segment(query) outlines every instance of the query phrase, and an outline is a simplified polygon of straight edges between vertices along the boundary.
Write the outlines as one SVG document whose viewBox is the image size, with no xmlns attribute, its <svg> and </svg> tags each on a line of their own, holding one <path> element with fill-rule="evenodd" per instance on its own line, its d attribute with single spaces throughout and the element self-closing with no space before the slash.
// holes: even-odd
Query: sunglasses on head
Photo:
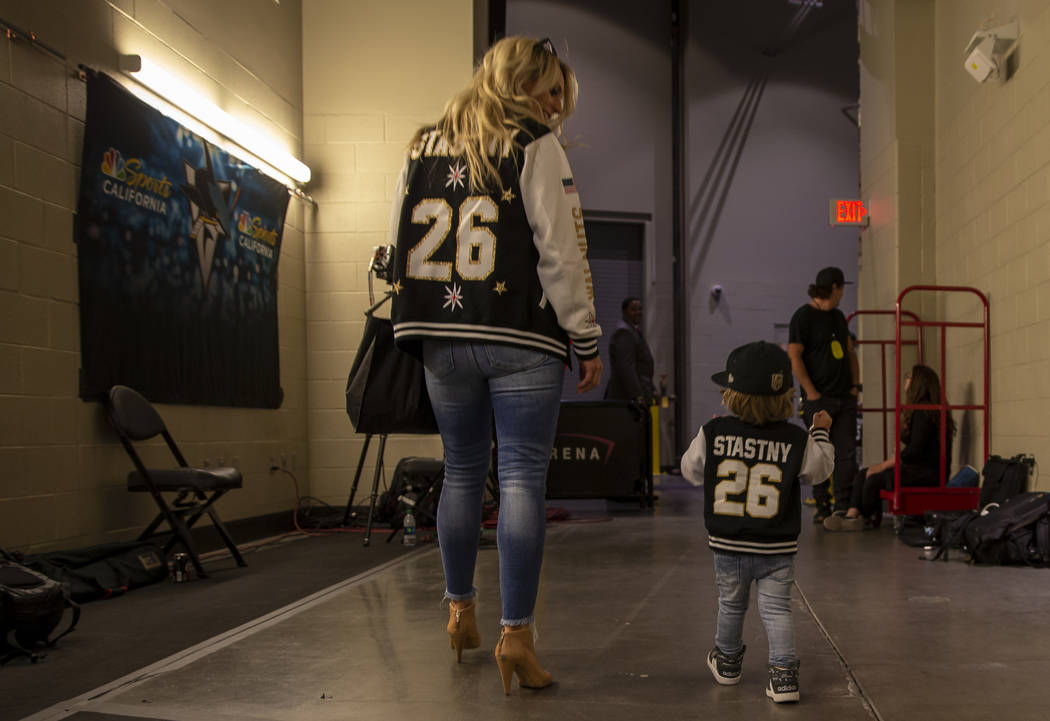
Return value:
<svg viewBox="0 0 1050 721">
<path fill-rule="evenodd" d="M 558 57 L 556 50 L 550 37 L 539 40 L 535 45 L 534 48 L 548 53 L 554 57 Z"/>
</svg>

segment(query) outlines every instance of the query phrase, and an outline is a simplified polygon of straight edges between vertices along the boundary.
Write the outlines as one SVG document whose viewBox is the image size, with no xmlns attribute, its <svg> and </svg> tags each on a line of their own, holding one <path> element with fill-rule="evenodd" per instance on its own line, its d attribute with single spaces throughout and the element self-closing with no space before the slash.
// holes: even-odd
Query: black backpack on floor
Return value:
<svg viewBox="0 0 1050 721">
<path fill-rule="evenodd" d="M 950 549 L 960 549 L 968 552 L 973 563 L 1012 565 L 1050 566 L 1050 492 L 1024 492 L 1000 504 L 993 503 L 980 511 L 967 512 L 953 521 L 942 535 L 940 548 L 931 560 L 942 558 L 947 561 Z"/>
<path fill-rule="evenodd" d="M 1001 503 L 1014 496 L 1027 490 L 1028 477 L 1034 464 L 1034 457 L 1022 454 L 1008 458 L 1004 458 L 996 455 L 989 456 L 982 471 L 983 480 L 981 487 L 979 507 L 983 509 L 990 503 Z"/>
<path fill-rule="evenodd" d="M 962 536 L 974 562 L 988 564 L 1026 564 L 1036 566 L 1050 565 L 1050 540 L 1047 536 L 1050 529 L 1050 492 L 1024 492 L 1009 498 L 997 507 L 992 507 L 986 514 L 975 517 L 966 526 Z"/>
<path fill-rule="evenodd" d="M 437 458 L 407 457 L 401 459 L 396 466 L 390 486 L 380 497 L 377 502 L 375 520 L 381 523 L 388 523 L 395 528 L 401 528 L 405 508 L 399 497 L 406 495 L 416 502 L 414 514 L 417 524 L 429 526 L 435 524 L 440 494 L 443 483 L 444 461 Z"/>
<path fill-rule="evenodd" d="M 51 552 L 17 559 L 25 566 L 60 582 L 67 589 L 72 600 L 80 603 L 116 597 L 134 589 L 165 580 L 168 576 L 168 567 L 161 549 L 149 542 L 132 541 L 106 544 L 73 550 Z"/>
<path fill-rule="evenodd" d="M 6 553 L 0 556 L 0 665 L 23 655 L 35 664 L 43 655 L 37 652 L 44 647 L 53 647 L 58 640 L 73 630 L 79 620 L 80 608 L 69 596 L 62 584 L 40 573 L 6 558 Z M 68 628 L 56 635 L 52 635 L 60 623 L 67 607 L 72 609 L 72 619 Z"/>
</svg>

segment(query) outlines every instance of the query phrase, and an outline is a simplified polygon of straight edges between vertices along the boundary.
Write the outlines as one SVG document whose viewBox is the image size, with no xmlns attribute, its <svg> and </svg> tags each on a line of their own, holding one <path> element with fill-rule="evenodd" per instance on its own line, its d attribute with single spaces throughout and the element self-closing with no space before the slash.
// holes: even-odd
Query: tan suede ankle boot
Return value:
<svg viewBox="0 0 1050 721">
<path fill-rule="evenodd" d="M 473 599 L 465 601 L 451 601 L 449 606 L 450 616 L 447 628 L 450 638 L 450 647 L 456 651 L 457 662 L 461 662 L 463 648 L 469 649 L 478 648 L 481 643 L 480 634 L 477 627 L 475 612 L 476 607 Z"/>
<path fill-rule="evenodd" d="M 520 686 L 537 689 L 549 686 L 552 682 L 552 675 L 540 666 L 535 651 L 531 627 L 526 625 L 523 626 L 504 626 L 494 654 L 497 662 L 505 693 L 509 695 L 512 676 L 517 673 Z"/>
</svg>

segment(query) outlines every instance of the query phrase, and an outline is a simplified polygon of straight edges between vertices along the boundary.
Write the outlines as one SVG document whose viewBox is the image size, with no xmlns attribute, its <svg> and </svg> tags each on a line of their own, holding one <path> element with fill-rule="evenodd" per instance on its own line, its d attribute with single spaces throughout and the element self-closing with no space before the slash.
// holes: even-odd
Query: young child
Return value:
<svg viewBox="0 0 1050 721">
<path fill-rule="evenodd" d="M 722 404 L 735 415 L 718 417 L 704 424 L 681 460 L 683 477 L 704 488 L 704 513 L 719 594 L 716 642 L 706 661 L 717 683 L 731 686 L 740 682 L 743 653 L 742 631 L 752 580 L 757 584 L 759 610 L 769 643 L 767 696 L 777 703 L 799 700 L 798 669 L 790 604 L 794 577 L 793 562 L 801 526 L 800 481 L 808 484 L 828 478 L 834 465 L 834 448 L 829 439 L 830 416 L 824 410 L 815 414 L 809 432 L 787 421 L 793 415 L 791 362 L 786 352 L 776 345 L 760 341 L 735 348 L 728 357 L 725 370 L 711 377 L 723 389 Z"/>
</svg>

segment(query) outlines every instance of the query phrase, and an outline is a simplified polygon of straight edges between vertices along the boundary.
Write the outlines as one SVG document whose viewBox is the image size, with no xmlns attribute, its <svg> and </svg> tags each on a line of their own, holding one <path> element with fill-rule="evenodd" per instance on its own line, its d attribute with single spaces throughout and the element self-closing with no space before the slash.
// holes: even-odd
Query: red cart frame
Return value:
<svg viewBox="0 0 1050 721">
<path fill-rule="evenodd" d="M 888 406 L 887 397 L 886 350 L 888 346 L 896 346 L 896 338 L 878 339 L 860 339 L 859 331 L 854 345 L 878 345 L 880 352 L 881 405 L 877 407 L 871 407 L 863 403 L 859 405 L 858 410 L 862 413 L 880 413 L 882 417 L 882 440 L 883 450 L 882 457 L 887 458 L 889 454 L 888 437 L 888 415 L 894 411 L 894 407 Z M 855 316 L 866 315 L 881 315 L 896 316 L 896 310 L 856 310 L 847 316 L 847 325 Z M 903 340 L 901 345 L 916 345 L 918 362 L 922 364 L 923 356 L 923 350 L 920 331 L 916 328 L 916 340 Z M 903 311 L 902 313 L 917 322 L 920 318 L 910 311 Z"/>
<path fill-rule="evenodd" d="M 895 411 L 894 418 L 895 460 L 894 489 L 881 491 L 881 497 L 890 501 L 890 512 L 896 515 L 918 515 L 931 510 L 969 510 L 979 506 L 980 488 L 946 488 L 946 464 L 941 463 L 938 487 L 901 486 L 899 446 L 901 411 L 906 410 L 939 410 L 941 419 L 941 459 L 946 456 L 946 416 L 950 410 L 972 410 L 984 412 L 983 435 L 983 463 L 988 459 L 990 418 L 989 406 L 990 392 L 989 369 L 989 307 L 987 297 L 975 288 L 959 286 L 915 285 L 903 289 L 897 297 L 895 316 Z M 940 328 L 940 366 L 941 402 L 937 404 L 901 404 L 901 397 L 901 328 L 915 326 L 920 339 L 923 326 Z M 946 367 L 946 332 L 949 327 L 983 328 L 983 404 L 948 404 L 945 399 Z M 920 321 L 916 318 L 904 319 L 908 312 L 902 310 L 903 299 L 911 292 L 967 293 L 975 295 L 980 299 L 983 309 L 983 322 Z"/>
</svg>

